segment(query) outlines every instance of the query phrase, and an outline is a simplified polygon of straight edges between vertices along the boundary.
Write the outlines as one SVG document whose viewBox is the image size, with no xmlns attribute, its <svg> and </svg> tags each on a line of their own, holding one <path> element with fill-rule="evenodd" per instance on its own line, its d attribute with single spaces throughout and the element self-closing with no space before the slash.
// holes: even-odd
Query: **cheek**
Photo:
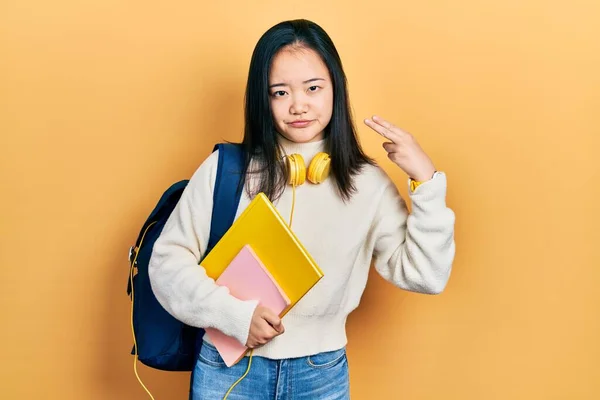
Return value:
<svg viewBox="0 0 600 400">
<path fill-rule="evenodd" d="M 276 124 L 281 124 L 283 119 L 283 108 L 281 102 L 271 102 L 271 107 L 273 119 L 274 120 Z"/>
<path fill-rule="evenodd" d="M 328 120 L 329 120 L 332 114 L 333 108 L 333 98 L 332 94 L 328 93 L 320 99 L 319 106 L 319 111 L 321 118 Z"/>
</svg>

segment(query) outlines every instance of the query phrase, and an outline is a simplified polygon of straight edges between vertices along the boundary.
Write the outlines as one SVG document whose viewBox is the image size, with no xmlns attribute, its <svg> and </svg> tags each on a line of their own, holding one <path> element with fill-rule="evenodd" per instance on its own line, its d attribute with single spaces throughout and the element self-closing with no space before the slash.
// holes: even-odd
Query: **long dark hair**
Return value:
<svg viewBox="0 0 600 400">
<path fill-rule="evenodd" d="M 251 58 L 245 97 L 245 129 L 243 143 L 247 156 L 243 173 L 247 175 L 251 160 L 257 161 L 259 177 L 257 184 L 252 185 L 256 193 L 251 192 L 250 185 L 247 185 L 250 197 L 262 191 L 272 200 L 278 198 L 284 190 L 286 182 L 284 166 L 278 159 L 278 142 L 269 99 L 269 74 L 274 56 L 284 47 L 294 45 L 311 49 L 318 53 L 329 70 L 333 85 L 333 110 L 331 119 L 324 132 L 325 147 L 331 158 L 331 169 L 330 178 L 335 179 L 339 193 L 344 200 L 348 200 L 356 189 L 354 185 L 354 177 L 366 163 L 375 163 L 362 150 L 358 141 L 349 103 L 346 78 L 338 52 L 328 34 L 316 23 L 301 19 L 282 22 L 272 27 L 259 39 Z"/>
</svg>

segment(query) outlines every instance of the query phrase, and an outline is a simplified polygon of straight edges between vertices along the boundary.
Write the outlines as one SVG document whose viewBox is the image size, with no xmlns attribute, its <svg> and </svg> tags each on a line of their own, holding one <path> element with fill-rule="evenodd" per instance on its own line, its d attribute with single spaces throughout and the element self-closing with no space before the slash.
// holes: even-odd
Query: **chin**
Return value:
<svg viewBox="0 0 600 400">
<path fill-rule="evenodd" d="M 318 141 L 323 139 L 323 133 L 321 132 L 301 133 L 303 132 L 289 132 L 289 131 L 283 134 L 287 139 L 296 143 L 306 143 Z"/>
</svg>

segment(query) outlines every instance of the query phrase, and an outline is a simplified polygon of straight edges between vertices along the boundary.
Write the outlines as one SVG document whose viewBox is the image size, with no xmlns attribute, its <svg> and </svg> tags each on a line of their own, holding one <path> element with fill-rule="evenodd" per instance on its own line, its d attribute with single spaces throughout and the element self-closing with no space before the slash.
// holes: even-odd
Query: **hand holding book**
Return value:
<svg viewBox="0 0 600 400">
<path fill-rule="evenodd" d="M 253 349 L 264 345 L 270 341 L 275 337 L 283 333 L 284 329 L 281 319 L 269 308 L 258 305 L 253 315 L 246 347 Z"/>
</svg>

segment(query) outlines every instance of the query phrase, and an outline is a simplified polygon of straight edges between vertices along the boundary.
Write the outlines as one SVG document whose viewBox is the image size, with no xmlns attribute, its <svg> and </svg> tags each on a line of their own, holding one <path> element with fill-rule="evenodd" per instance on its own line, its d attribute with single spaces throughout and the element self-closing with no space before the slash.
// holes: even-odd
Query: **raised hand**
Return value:
<svg viewBox="0 0 600 400">
<path fill-rule="evenodd" d="M 382 118 L 374 115 L 372 119 L 365 119 L 365 124 L 390 141 L 383 143 L 384 148 L 388 154 L 388 158 L 400 167 L 408 176 L 417 181 L 426 181 L 432 178 L 435 171 L 435 167 L 432 161 L 427 154 L 426 154 L 412 135 L 404 131 Z"/>
</svg>

